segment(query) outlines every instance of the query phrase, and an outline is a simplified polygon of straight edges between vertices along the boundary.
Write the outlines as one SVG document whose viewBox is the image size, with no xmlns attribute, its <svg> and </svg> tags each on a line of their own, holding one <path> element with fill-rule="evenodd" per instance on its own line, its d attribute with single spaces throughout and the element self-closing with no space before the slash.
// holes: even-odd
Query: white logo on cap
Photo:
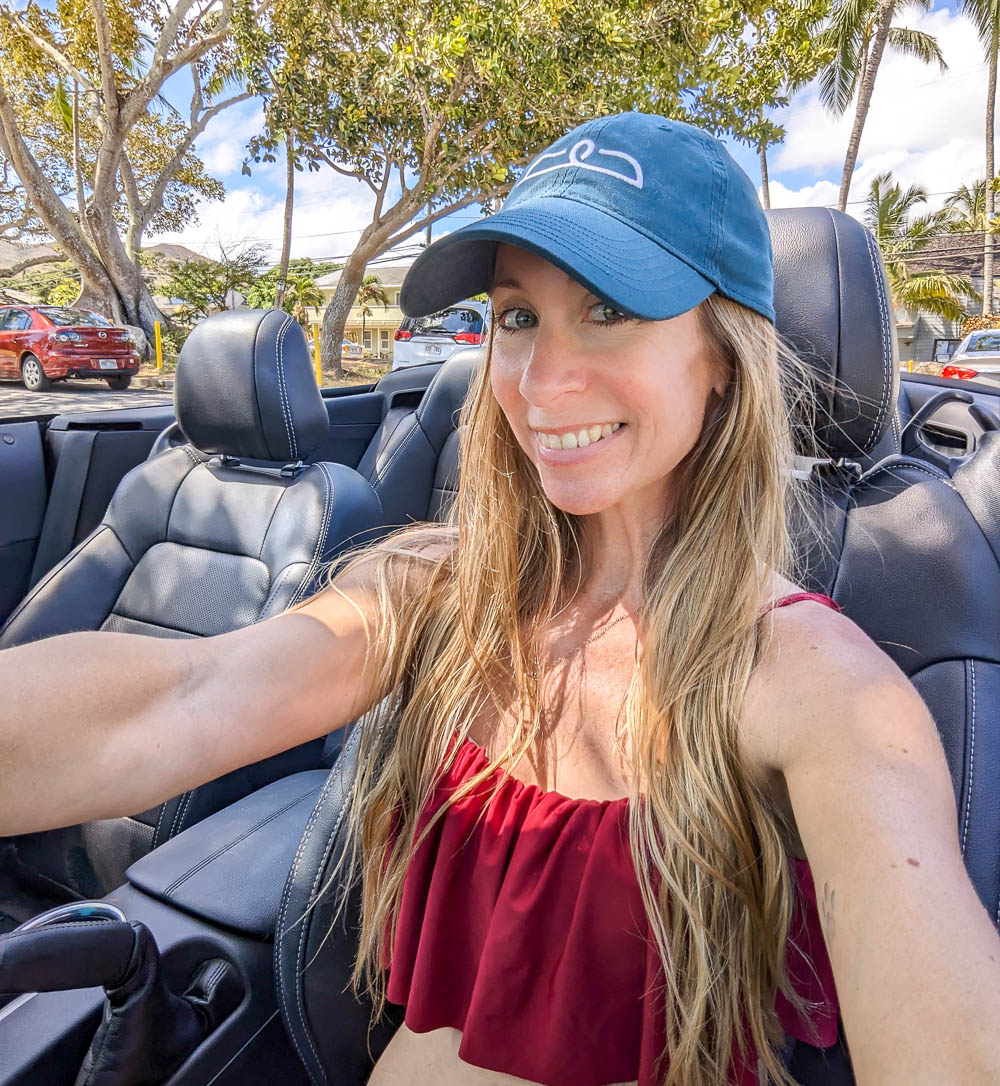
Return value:
<svg viewBox="0 0 1000 1086">
<path fill-rule="evenodd" d="M 621 151 L 598 149 L 593 140 L 586 138 L 577 142 L 569 151 L 567 160 L 539 168 L 543 160 L 563 158 L 567 156 L 567 151 L 550 152 L 542 154 L 535 159 L 514 187 L 527 180 L 552 171 L 574 167 L 614 177 L 639 189 L 643 188 L 643 171 L 638 161 L 630 155 Z M 635 174 L 629 175 L 608 167 L 588 162 L 595 151 L 600 155 L 625 160 L 633 169 Z"/>
</svg>

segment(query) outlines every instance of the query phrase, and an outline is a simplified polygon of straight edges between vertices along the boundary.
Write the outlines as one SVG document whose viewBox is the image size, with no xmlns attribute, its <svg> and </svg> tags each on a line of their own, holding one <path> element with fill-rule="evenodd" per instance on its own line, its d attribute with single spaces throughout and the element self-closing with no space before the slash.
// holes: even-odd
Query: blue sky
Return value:
<svg viewBox="0 0 1000 1086">
<path fill-rule="evenodd" d="M 927 207 L 939 207 L 948 192 L 985 174 L 983 142 L 986 72 L 982 49 L 972 25 L 953 4 L 939 3 L 928 13 L 911 6 L 900 14 L 895 24 L 922 29 L 937 36 L 949 70 L 943 73 L 911 59 L 889 55 L 883 59 L 852 185 L 850 211 L 860 214 L 860 203 L 874 175 L 889 168 L 903 184 L 922 184 L 931 195 Z M 197 221 L 178 234 L 150 236 L 148 241 L 173 240 L 211 256 L 220 239 L 228 244 L 245 240 L 265 243 L 276 260 L 280 244 L 284 191 L 284 162 L 254 165 L 251 178 L 241 174 L 247 140 L 260 128 L 260 109 L 256 103 L 244 103 L 214 118 L 196 146 L 209 171 L 226 183 L 226 199 L 203 204 Z M 777 117 L 787 130 L 785 143 L 769 150 L 772 206 L 834 205 L 853 115 L 833 119 L 819 104 L 816 84 L 804 88 Z M 292 256 L 342 257 L 350 252 L 371 215 L 372 198 L 367 186 L 326 169 L 317 174 L 297 173 L 297 195 L 293 227 Z M 756 151 L 730 140 L 730 152 L 759 187 L 760 177 Z M 434 225 L 434 237 L 479 217 L 475 206 Z M 170 97 L 181 103 L 185 96 L 181 76 L 166 86 Z"/>
</svg>

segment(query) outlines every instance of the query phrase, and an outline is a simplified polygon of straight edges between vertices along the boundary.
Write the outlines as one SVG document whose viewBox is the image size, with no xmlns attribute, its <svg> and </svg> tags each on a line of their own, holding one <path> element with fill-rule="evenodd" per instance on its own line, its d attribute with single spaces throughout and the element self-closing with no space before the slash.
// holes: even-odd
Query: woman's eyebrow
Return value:
<svg viewBox="0 0 1000 1086">
<path fill-rule="evenodd" d="M 504 279 L 502 280 L 495 280 L 490 286 L 490 291 L 501 288 L 523 289 L 521 283 L 515 279 Z"/>
</svg>

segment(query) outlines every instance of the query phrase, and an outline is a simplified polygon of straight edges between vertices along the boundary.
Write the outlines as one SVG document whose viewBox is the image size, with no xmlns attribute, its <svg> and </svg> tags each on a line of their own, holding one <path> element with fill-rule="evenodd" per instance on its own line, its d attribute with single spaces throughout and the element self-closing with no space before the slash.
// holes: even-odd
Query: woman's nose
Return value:
<svg viewBox="0 0 1000 1086">
<path fill-rule="evenodd" d="M 532 339 L 531 349 L 519 383 L 519 390 L 523 398 L 534 405 L 541 406 L 552 403 L 564 394 L 581 391 L 585 384 L 585 374 L 578 347 L 575 343 L 572 336 L 556 327 L 550 325 L 538 329 Z"/>
</svg>

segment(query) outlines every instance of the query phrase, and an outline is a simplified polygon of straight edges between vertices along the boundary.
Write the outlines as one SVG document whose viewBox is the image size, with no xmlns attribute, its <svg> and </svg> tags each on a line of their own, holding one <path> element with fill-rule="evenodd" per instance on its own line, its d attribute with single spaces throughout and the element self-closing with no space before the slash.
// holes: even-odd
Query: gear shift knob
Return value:
<svg viewBox="0 0 1000 1086">
<path fill-rule="evenodd" d="M 141 922 L 129 922 L 118 909 L 103 902 L 80 902 L 43 914 L 0 938 L 0 992 L 54 991 L 103 985 L 106 995 L 103 1017 L 78 1074 L 75 1086 L 147 1086 L 164 1081 L 238 1005 L 244 991 L 235 967 L 223 959 L 211 959 L 201 964 L 183 996 L 172 992 L 164 979 L 159 951 L 150 930 Z"/>
</svg>

